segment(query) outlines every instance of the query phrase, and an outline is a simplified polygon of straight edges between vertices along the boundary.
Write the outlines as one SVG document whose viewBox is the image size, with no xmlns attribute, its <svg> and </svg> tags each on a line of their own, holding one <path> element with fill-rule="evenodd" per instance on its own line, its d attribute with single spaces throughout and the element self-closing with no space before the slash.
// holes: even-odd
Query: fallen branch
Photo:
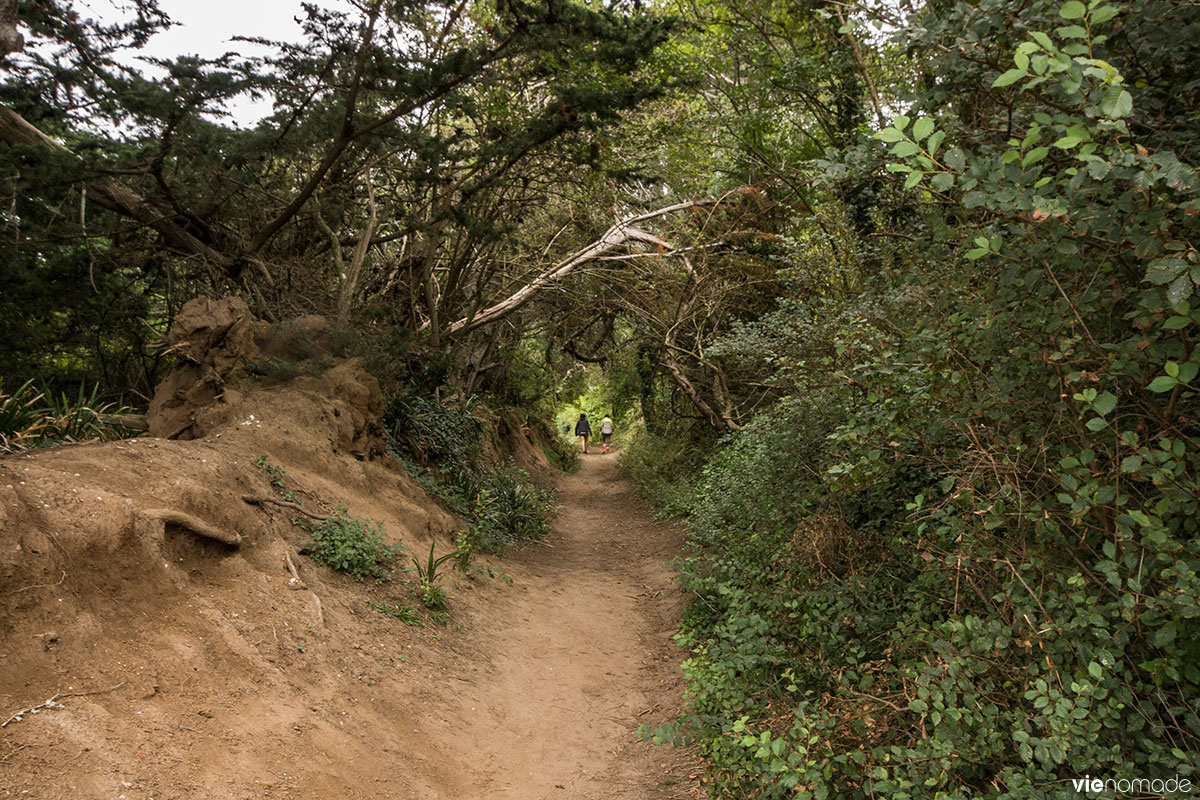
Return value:
<svg viewBox="0 0 1200 800">
<path fill-rule="evenodd" d="M 242 498 L 244 502 L 257 505 L 272 504 L 297 511 L 311 518 L 321 521 L 331 519 L 331 516 L 319 514 L 308 510 L 297 504 L 273 498 L 253 495 L 243 495 Z"/>
<path fill-rule="evenodd" d="M 149 426 L 146 415 L 142 414 L 100 414 L 100 421 L 105 424 L 118 426 L 123 428 L 145 432 L 149 431 Z"/>
<path fill-rule="evenodd" d="M 228 532 L 215 527 L 197 518 L 179 511 L 167 509 L 142 510 L 140 514 L 143 518 L 162 522 L 164 526 L 168 524 L 176 525 L 195 535 L 213 540 L 235 548 L 241 546 L 242 538 L 237 532 Z"/>
<path fill-rule="evenodd" d="M 0 728 L 6 727 L 11 723 L 23 719 L 24 715 L 34 713 L 42 709 L 56 708 L 60 706 L 57 701 L 64 698 L 97 695 L 111 692 L 125 685 L 126 681 L 122 682 L 106 689 L 82 692 L 58 693 L 43 703 L 18 711 L 8 718 L 4 723 L 0 724 Z"/>
</svg>

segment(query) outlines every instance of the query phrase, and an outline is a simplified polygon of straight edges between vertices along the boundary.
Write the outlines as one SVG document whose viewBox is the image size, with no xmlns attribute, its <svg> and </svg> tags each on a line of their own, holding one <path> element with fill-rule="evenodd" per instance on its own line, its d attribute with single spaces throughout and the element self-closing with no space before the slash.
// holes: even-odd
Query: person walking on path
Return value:
<svg viewBox="0 0 1200 800">
<path fill-rule="evenodd" d="M 588 439 L 591 434 L 591 429 L 585 413 L 581 413 L 575 427 L 575 435 L 581 437 L 582 441 L 582 452 L 586 454 L 588 451 L 587 447 Z"/>
<path fill-rule="evenodd" d="M 609 447 L 609 442 L 614 430 L 614 423 L 610 416 L 606 415 L 602 420 L 600 424 L 599 430 L 602 440 L 603 451 L 606 455 L 610 452 Z"/>
</svg>

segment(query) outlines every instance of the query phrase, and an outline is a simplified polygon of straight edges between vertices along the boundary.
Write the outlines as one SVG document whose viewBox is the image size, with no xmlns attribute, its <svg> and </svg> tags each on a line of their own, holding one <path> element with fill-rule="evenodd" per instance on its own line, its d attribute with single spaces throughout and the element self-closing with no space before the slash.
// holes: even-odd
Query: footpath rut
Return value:
<svg viewBox="0 0 1200 800">
<path fill-rule="evenodd" d="M 507 560 L 519 562 L 529 581 L 488 610 L 487 624 L 476 624 L 466 646 L 493 657 L 478 664 L 469 675 L 456 676 L 462 691 L 445 711 L 444 724 L 458 735 L 442 745 L 453 749 L 466 781 L 445 798 L 503 800 L 581 799 L 586 800 L 671 800 L 696 796 L 693 767 L 681 752 L 638 741 L 633 733 L 642 722 L 660 723 L 678 712 L 682 701 L 681 654 L 671 641 L 684 600 L 667 562 L 680 551 L 681 533 L 673 526 L 652 520 L 649 509 L 616 467 L 616 455 L 584 454 L 580 471 L 560 482 L 559 511 L 546 547 L 530 547 Z"/>
</svg>

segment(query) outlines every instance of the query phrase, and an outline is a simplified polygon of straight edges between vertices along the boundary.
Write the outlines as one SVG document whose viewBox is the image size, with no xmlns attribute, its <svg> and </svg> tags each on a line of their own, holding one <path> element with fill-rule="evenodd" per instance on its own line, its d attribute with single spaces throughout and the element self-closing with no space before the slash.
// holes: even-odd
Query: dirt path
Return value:
<svg viewBox="0 0 1200 800">
<path fill-rule="evenodd" d="M 460 735 L 459 757 L 472 773 L 467 793 L 453 795 L 461 800 L 541 800 L 545 798 L 653 800 L 696 796 L 689 776 L 695 772 L 679 752 L 638 742 L 632 734 L 642 722 L 668 719 L 681 703 L 680 652 L 671 641 L 683 602 L 667 561 L 679 552 L 681 534 L 671 526 L 652 520 L 648 508 L 616 467 L 616 455 L 584 455 L 581 470 L 560 482 L 560 511 L 547 547 L 533 547 L 512 558 L 529 577 L 526 586 L 488 611 L 490 619 L 469 636 L 468 647 L 493 655 L 488 666 L 469 676 L 457 676 L 463 686 L 458 705 L 447 709 L 446 722 Z"/>
</svg>

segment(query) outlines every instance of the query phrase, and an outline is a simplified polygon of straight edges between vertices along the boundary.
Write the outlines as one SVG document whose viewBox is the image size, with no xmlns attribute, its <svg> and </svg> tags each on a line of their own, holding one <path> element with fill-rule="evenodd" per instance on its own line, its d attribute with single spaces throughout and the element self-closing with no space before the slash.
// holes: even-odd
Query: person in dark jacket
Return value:
<svg viewBox="0 0 1200 800">
<path fill-rule="evenodd" d="M 587 445 L 589 436 L 591 435 L 591 429 L 585 413 L 581 413 L 575 427 L 575 435 L 581 437 L 582 441 L 582 453 L 588 453 Z"/>
</svg>

